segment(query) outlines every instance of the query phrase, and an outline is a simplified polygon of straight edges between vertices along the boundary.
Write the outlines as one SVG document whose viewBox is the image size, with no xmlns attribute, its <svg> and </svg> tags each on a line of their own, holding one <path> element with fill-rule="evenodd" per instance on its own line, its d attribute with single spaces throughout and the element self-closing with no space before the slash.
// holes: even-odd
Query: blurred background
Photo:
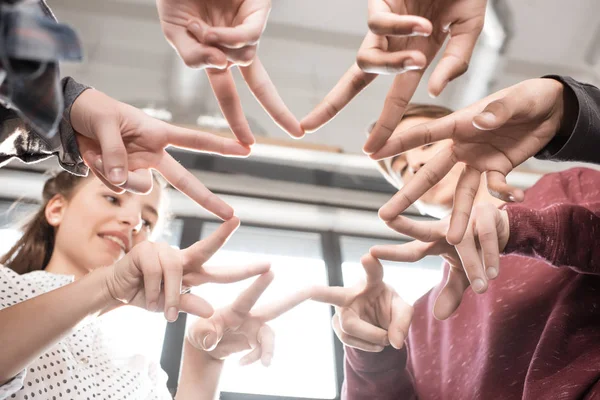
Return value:
<svg viewBox="0 0 600 400">
<path fill-rule="evenodd" d="M 293 288 L 311 284 L 350 285 L 362 276 L 359 258 L 374 244 L 406 241 L 388 229 L 377 219 L 377 210 L 396 191 L 381 177 L 371 161 L 361 153 L 367 125 L 378 117 L 393 78 L 381 76 L 330 123 L 301 141 L 292 140 L 274 124 L 257 103 L 236 71 L 235 75 L 244 109 L 258 142 L 248 160 L 223 158 L 176 151 L 176 158 L 212 190 L 234 207 L 244 224 L 213 262 L 234 263 L 257 259 L 272 259 L 278 278 L 262 300 L 276 299 Z M 228 131 L 203 71 L 187 69 L 166 42 L 159 27 L 154 0 L 48 0 L 58 18 L 78 30 L 86 52 L 84 63 L 62 66 L 62 73 L 170 122 L 228 135 Z M 439 104 L 456 109 L 520 81 L 549 74 L 567 75 L 595 85 L 600 85 L 600 2 L 593 0 L 562 1 L 556 0 L 490 0 L 485 27 L 467 74 L 449 85 L 440 97 L 432 101 L 426 93 L 427 74 L 412 101 Z M 276 0 L 258 54 L 287 105 L 299 119 L 317 105 L 355 59 L 356 52 L 366 31 L 366 0 Z M 223 381 L 224 399 L 301 398 L 338 399 L 343 375 L 342 348 L 330 328 L 331 308 L 323 305 L 305 304 L 272 323 L 278 335 L 277 350 L 271 369 L 254 366 L 239 369 L 234 360 L 228 361 Z M 182 315 L 176 323 L 167 325 L 163 318 L 125 309 L 111 318 L 114 334 L 129 340 L 122 351 L 140 351 L 158 358 L 169 375 L 169 388 L 176 390 L 184 331 L 189 319 Z M 0 170 L 0 251 L 5 251 L 18 236 L 15 226 L 34 208 L 45 179 L 44 171 L 57 167 L 55 159 L 29 166 L 15 162 Z M 175 219 L 163 238 L 175 246 L 186 247 L 215 230 L 218 222 L 179 193 L 171 192 L 171 207 Z M 441 260 L 433 258 L 413 265 L 386 264 L 386 278 L 408 302 L 413 302 L 439 281 Z M 509 182 L 526 189 L 544 173 L 569 168 L 574 164 L 528 161 L 509 177 Z M 198 288 L 198 292 L 217 305 L 229 302 L 246 282 L 237 286 Z M 134 329 L 122 329 L 134 319 L 145 340 L 140 341 Z"/>
</svg>

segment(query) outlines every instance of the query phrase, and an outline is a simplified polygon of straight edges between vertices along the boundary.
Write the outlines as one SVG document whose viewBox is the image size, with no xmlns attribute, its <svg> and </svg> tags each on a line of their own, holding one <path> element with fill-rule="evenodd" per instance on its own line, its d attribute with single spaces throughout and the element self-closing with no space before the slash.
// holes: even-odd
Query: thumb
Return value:
<svg viewBox="0 0 600 400">
<path fill-rule="evenodd" d="M 217 318 L 212 317 L 208 319 L 199 318 L 188 332 L 188 339 L 193 346 L 204 351 L 211 351 L 215 349 L 223 335 L 223 328 Z"/>
<path fill-rule="evenodd" d="M 493 130 L 498 129 L 511 119 L 515 113 L 515 111 L 519 105 L 516 96 L 507 96 L 489 103 L 481 113 L 474 117 L 473 122 L 474 127 L 480 130 Z"/>
<path fill-rule="evenodd" d="M 121 136 L 121 133 L 117 125 L 112 123 L 100 124 L 95 134 L 99 142 L 101 151 L 104 176 L 108 179 L 109 182 L 115 185 L 121 185 L 125 183 L 127 179 L 128 166 L 127 157 L 127 152 Z"/>
</svg>

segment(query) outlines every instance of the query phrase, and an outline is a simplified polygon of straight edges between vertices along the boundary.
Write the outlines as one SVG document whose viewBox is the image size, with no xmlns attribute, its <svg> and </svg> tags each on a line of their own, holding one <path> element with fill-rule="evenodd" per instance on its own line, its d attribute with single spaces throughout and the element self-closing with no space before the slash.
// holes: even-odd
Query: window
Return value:
<svg viewBox="0 0 600 400">
<path fill-rule="evenodd" d="M 329 305 L 307 302 L 269 323 L 276 333 L 276 347 L 272 365 L 267 369 L 258 363 L 250 366 L 240 367 L 237 362 L 241 357 L 231 358 L 226 361 L 222 379 L 221 390 L 227 392 L 313 398 L 336 398 L 336 384 L 333 333 L 330 327 L 330 310 Z M 209 262 L 213 265 L 241 265 L 256 261 L 269 260 L 276 275 L 275 279 L 258 304 L 274 301 L 290 293 L 290 289 L 319 284 L 327 284 L 327 271 L 321 255 L 320 234 L 242 226 L 220 251 Z M 227 285 L 205 285 L 195 288 L 193 292 L 205 298 L 216 308 L 229 304 L 250 282 Z M 217 228 L 219 224 L 207 223 L 203 226 L 202 237 L 206 237 Z M 187 323 L 194 323 L 190 315 Z"/>
<path fill-rule="evenodd" d="M 392 286 L 407 303 L 412 304 L 440 282 L 442 275 L 441 265 L 443 260 L 439 257 L 430 256 L 417 263 L 406 263 L 382 262 L 384 269 L 384 281 Z M 359 259 L 374 245 L 401 244 L 397 242 L 357 237 L 341 236 L 342 270 L 345 286 L 350 286 L 360 280 L 365 274 Z"/>
</svg>

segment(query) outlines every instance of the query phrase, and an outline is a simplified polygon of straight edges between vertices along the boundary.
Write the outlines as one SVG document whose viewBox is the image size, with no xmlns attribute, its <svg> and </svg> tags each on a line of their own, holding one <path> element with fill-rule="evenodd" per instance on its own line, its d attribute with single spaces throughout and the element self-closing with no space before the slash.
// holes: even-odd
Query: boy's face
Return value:
<svg viewBox="0 0 600 400">
<path fill-rule="evenodd" d="M 404 184 L 408 183 L 416 173 L 423 166 L 441 150 L 446 146 L 451 145 L 451 140 L 445 140 L 420 147 L 406 152 L 400 155 L 395 157 L 392 163 L 392 169 L 402 177 Z M 464 163 L 457 163 L 447 175 L 437 184 L 422 196 L 420 200 L 425 204 L 435 206 L 446 208 L 450 211 L 452 207 L 454 194 L 458 180 L 464 166 Z M 426 117 L 410 117 L 400 122 L 398 132 L 401 132 L 409 128 L 432 120 L 432 118 Z"/>
</svg>

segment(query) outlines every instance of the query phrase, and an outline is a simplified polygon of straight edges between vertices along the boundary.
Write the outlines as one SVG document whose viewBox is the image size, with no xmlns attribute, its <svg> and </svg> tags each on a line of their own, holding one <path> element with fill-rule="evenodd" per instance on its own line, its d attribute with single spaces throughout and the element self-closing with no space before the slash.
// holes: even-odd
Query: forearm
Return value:
<svg viewBox="0 0 600 400">
<path fill-rule="evenodd" d="M 54 344 L 70 333 L 73 328 L 86 317 L 97 313 L 114 302 L 105 288 L 104 269 L 93 272 L 73 283 L 7 308 L 0 310 L 0 347 L 2 354 L 0 358 L 0 385 L 10 380 L 28 365 L 46 349 Z"/>
<path fill-rule="evenodd" d="M 600 221 L 600 202 L 579 205 L 569 204 L 556 204 L 542 210 L 535 210 L 519 206 L 507 207 L 510 229 L 510 239 L 503 253 L 507 254 L 514 253 L 532 257 L 540 258 L 557 267 L 568 267 L 580 273 L 600 275 Z"/>
<path fill-rule="evenodd" d="M 194 348 L 186 338 L 184 346 L 184 351 L 182 371 L 177 393 L 176 400 L 213 400 L 219 398 L 219 382 L 224 362 L 221 360 L 216 360 L 203 351 Z"/>
</svg>

